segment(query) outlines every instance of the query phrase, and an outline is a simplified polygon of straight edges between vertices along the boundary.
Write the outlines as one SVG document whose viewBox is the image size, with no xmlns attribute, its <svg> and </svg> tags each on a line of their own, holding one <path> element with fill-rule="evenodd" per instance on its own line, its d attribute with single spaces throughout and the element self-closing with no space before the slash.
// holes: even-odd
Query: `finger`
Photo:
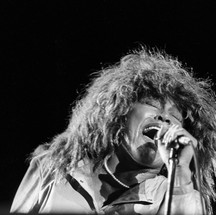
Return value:
<svg viewBox="0 0 216 215">
<path fill-rule="evenodd" d="M 174 141 L 176 138 L 176 132 L 179 126 L 177 125 L 172 125 L 164 136 L 163 142 L 164 142 L 166 148 L 170 148 L 169 147 L 172 141 Z"/>
<path fill-rule="evenodd" d="M 163 141 L 162 140 L 164 135 L 168 129 L 167 127 L 161 126 L 157 133 L 156 137 L 154 138 L 157 140 Z"/>
<path fill-rule="evenodd" d="M 196 139 L 189 133 L 184 129 L 180 127 L 181 128 L 176 129 L 175 134 L 173 137 L 174 138 L 170 141 L 172 141 L 178 138 L 179 143 L 183 145 L 185 145 L 192 144 L 195 148 L 197 145 L 198 144 Z"/>
<path fill-rule="evenodd" d="M 176 132 L 178 128 L 178 125 L 175 125 L 170 129 L 167 141 L 167 147 L 169 147 L 172 141 L 174 141 L 176 138 Z"/>
<path fill-rule="evenodd" d="M 179 143 L 183 145 L 187 145 L 192 144 L 192 140 L 188 137 L 184 136 L 182 136 L 178 138 Z"/>
<path fill-rule="evenodd" d="M 173 124 L 171 127 L 170 126 L 166 132 L 163 137 L 163 141 L 161 142 L 165 143 L 165 146 L 168 141 L 170 133 L 174 126 Z"/>
<path fill-rule="evenodd" d="M 154 138 L 155 141 L 157 145 L 161 144 L 162 140 L 162 133 L 163 127 L 160 127 L 160 128 L 157 133 L 155 137 Z"/>
</svg>

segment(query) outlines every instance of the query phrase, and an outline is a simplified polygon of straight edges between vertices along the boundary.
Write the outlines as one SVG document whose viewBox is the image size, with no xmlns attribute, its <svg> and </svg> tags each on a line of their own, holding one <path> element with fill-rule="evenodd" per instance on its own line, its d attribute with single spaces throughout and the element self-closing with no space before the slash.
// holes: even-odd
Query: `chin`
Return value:
<svg viewBox="0 0 216 215">
<path fill-rule="evenodd" d="M 159 169 L 160 170 L 164 164 L 161 158 L 159 157 L 160 158 L 156 157 L 152 164 L 152 168 L 157 169 Z"/>
</svg>

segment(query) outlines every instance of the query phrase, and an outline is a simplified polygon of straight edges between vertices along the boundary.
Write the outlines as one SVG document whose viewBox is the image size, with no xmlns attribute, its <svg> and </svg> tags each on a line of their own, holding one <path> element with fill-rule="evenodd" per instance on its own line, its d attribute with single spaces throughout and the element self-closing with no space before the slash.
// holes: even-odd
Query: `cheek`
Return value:
<svg viewBox="0 0 216 215">
<path fill-rule="evenodd" d="M 172 124 L 176 124 L 177 125 L 182 126 L 182 122 L 178 120 L 174 117 L 170 117 L 171 121 Z"/>
<path fill-rule="evenodd" d="M 146 165 L 150 164 L 155 160 L 157 152 L 157 148 L 154 143 L 150 142 L 144 142 L 143 139 L 139 141 L 138 138 L 135 143 L 131 143 L 131 145 L 129 147 L 132 155 L 138 162 L 143 164 Z"/>
</svg>

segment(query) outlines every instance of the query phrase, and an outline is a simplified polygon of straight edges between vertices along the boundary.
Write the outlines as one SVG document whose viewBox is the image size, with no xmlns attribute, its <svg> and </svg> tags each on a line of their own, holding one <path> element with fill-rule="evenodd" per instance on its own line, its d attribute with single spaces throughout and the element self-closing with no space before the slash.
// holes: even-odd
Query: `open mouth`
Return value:
<svg viewBox="0 0 216 215">
<path fill-rule="evenodd" d="M 151 125 L 145 128 L 144 129 L 142 133 L 144 133 L 142 134 L 148 137 L 153 140 L 154 140 L 155 137 L 157 133 L 160 128 L 160 127 L 155 125 Z"/>
</svg>

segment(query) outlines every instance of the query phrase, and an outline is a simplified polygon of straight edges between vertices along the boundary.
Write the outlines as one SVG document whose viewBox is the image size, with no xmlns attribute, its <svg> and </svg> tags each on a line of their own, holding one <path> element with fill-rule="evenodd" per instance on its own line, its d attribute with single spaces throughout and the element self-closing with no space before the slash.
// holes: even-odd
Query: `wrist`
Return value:
<svg viewBox="0 0 216 215">
<path fill-rule="evenodd" d="M 178 166 L 177 164 L 176 168 L 175 177 L 174 183 L 174 187 L 180 187 L 190 183 L 191 181 L 191 172 L 188 166 Z"/>
<path fill-rule="evenodd" d="M 179 187 L 183 185 L 187 184 L 191 182 L 191 176 L 192 174 L 190 169 L 188 165 L 187 166 L 185 165 L 178 165 L 178 163 L 175 170 L 175 174 L 174 187 Z M 166 164 L 167 170 L 170 171 L 169 168 L 169 164 Z"/>
<path fill-rule="evenodd" d="M 194 189 L 194 187 L 192 181 L 189 182 L 189 183 L 179 186 L 174 186 L 173 191 L 173 195 L 183 195 L 189 193 L 191 193 Z"/>
</svg>

